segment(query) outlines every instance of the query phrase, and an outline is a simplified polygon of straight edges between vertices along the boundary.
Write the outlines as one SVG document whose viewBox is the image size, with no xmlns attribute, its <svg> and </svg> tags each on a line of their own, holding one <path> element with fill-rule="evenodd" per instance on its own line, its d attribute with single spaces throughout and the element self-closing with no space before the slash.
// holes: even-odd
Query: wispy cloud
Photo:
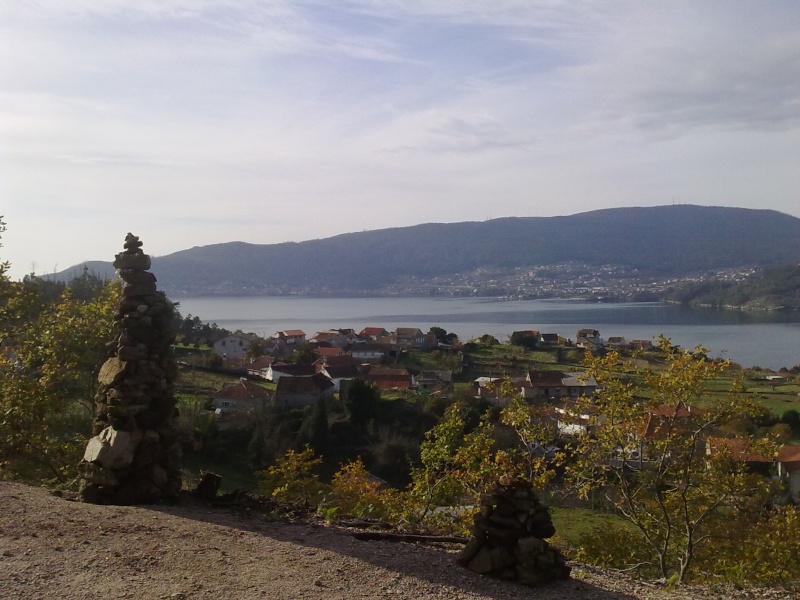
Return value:
<svg viewBox="0 0 800 600">
<path fill-rule="evenodd" d="M 797 162 L 800 102 L 800 3 L 776 0 L 766 9 L 756 4 L 566 0 L 356 0 L 332 4 L 321 0 L 72 0 L 0 3 L 0 209 L 10 224 L 3 250 L 37 258 L 46 244 L 37 243 L 38 232 L 101 225 L 113 215 L 162 241 L 159 254 L 193 245 L 237 239 L 264 243 L 324 236 L 339 232 L 436 220 L 472 220 L 513 214 L 558 214 L 622 204 L 664 203 L 674 191 L 699 201 L 763 207 L 766 188 L 771 207 L 797 214 Z M 107 256 L 113 251 L 82 236 L 60 243 L 60 265 L 68 248 L 79 259 Z M 33 209 L 61 204 L 63 212 Z M 732 178 L 729 164 L 740 165 Z M 97 218 L 86 216 L 97 205 Z"/>
</svg>

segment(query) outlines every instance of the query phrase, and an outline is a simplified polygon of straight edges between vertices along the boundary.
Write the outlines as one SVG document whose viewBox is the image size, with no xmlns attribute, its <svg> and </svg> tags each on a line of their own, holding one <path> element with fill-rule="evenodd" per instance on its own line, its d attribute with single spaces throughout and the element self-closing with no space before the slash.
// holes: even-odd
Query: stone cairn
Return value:
<svg viewBox="0 0 800 600">
<path fill-rule="evenodd" d="M 571 570 L 561 552 L 543 540 L 554 535 L 555 530 L 547 507 L 540 503 L 529 482 L 515 480 L 507 483 L 495 483 L 488 492 L 482 496 L 480 510 L 474 517 L 471 539 L 456 559 L 458 563 L 476 572 L 506 579 L 515 579 L 526 585 L 535 586 L 551 580 L 568 578 Z"/>
<path fill-rule="evenodd" d="M 148 271 L 151 264 L 150 257 L 142 252 L 139 238 L 129 233 L 125 238 L 124 251 L 116 255 L 114 265 L 124 283 L 116 321 L 119 334 L 116 340 L 108 344 L 109 356 L 99 371 L 93 432 L 80 465 L 81 479 L 80 497 L 84 502 L 121 505 L 175 501 L 181 488 L 180 465 L 181 451 L 173 424 L 177 414 L 174 386 L 177 368 L 170 349 L 176 334 L 171 322 L 174 312 L 172 305 L 163 293 L 157 291 L 155 275 Z"/>
</svg>

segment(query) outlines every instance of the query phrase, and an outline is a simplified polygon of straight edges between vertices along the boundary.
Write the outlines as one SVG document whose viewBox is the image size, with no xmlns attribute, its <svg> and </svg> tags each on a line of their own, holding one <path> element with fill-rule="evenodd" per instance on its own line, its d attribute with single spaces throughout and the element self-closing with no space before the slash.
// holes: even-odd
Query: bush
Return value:
<svg viewBox="0 0 800 600">
<path fill-rule="evenodd" d="M 381 482 L 367 471 L 360 458 L 343 466 L 333 477 L 330 489 L 330 493 L 325 503 L 326 508 L 335 507 L 339 513 L 350 514 L 361 517 L 368 517 L 384 519 L 392 519 L 398 512 L 400 500 L 400 492 L 384 487 Z"/>
<path fill-rule="evenodd" d="M 299 452 L 290 450 L 273 465 L 265 471 L 255 473 L 261 480 L 260 490 L 265 494 L 279 501 L 290 502 L 301 502 L 308 507 L 317 505 L 327 488 L 313 471 L 321 465 L 322 457 L 315 457 L 312 449 L 307 447 Z"/>
</svg>

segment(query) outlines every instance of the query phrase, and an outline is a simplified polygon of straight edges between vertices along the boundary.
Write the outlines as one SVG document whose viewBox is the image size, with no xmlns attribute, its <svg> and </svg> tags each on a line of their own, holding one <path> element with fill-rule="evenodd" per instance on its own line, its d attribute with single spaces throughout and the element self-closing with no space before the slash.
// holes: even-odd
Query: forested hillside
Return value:
<svg viewBox="0 0 800 600">
<path fill-rule="evenodd" d="M 170 294 L 214 294 L 334 293 L 338 289 L 375 290 L 402 277 L 427 278 L 479 269 L 508 268 L 574 262 L 589 265 L 619 264 L 647 273 L 673 275 L 743 266 L 774 267 L 800 262 L 800 219 L 774 211 L 680 205 L 645 208 L 626 208 L 602 210 L 561 217 L 504 218 L 480 222 L 423 225 L 346 234 L 306 242 L 263 245 L 234 242 L 192 248 L 154 259 L 153 271 Z M 110 271 L 109 263 L 88 263 L 91 270 L 101 273 Z M 64 278 L 74 276 L 75 266 L 61 274 Z"/>
<path fill-rule="evenodd" d="M 701 282 L 684 286 L 668 294 L 666 300 L 697 306 L 726 307 L 772 310 L 783 309 L 800 310 L 800 264 L 770 270 L 750 281 L 735 283 L 716 281 Z"/>
</svg>

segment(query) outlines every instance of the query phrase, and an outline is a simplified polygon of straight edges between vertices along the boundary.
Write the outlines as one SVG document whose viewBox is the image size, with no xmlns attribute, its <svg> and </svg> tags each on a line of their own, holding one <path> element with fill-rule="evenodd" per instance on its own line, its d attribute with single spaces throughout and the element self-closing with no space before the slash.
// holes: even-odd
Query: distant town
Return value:
<svg viewBox="0 0 800 600">
<path fill-rule="evenodd" d="M 559 298 L 576 298 L 594 301 L 627 302 L 662 300 L 665 293 L 681 285 L 700 281 L 713 280 L 728 283 L 744 282 L 759 271 L 754 268 L 736 268 L 703 272 L 681 277 L 666 278 L 643 274 L 638 269 L 622 265 L 604 265 L 600 267 L 572 262 L 565 262 L 553 265 L 543 265 L 521 268 L 481 268 L 462 274 L 435 277 L 428 279 L 409 277 L 384 287 L 382 291 L 388 295 L 407 296 L 433 295 L 455 297 L 506 297 L 516 299 Z"/>
</svg>

